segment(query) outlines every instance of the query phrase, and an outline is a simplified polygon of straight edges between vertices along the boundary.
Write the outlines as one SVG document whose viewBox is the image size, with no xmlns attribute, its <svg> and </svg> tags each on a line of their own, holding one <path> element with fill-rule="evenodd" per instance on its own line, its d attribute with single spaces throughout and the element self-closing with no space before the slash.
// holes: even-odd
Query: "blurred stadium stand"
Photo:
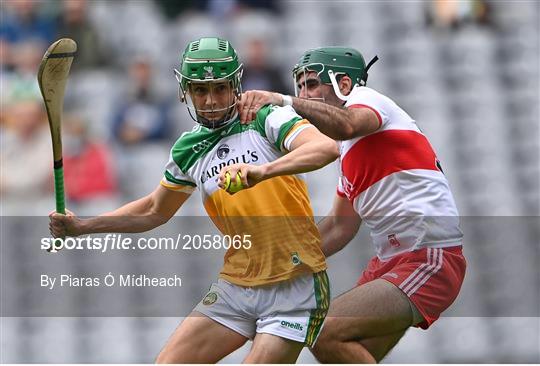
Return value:
<svg viewBox="0 0 540 366">
<path fill-rule="evenodd" d="M 121 1 L 88 1 L 88 18 L 107 53 L 105 65 L 75 71 L 68 83 L 65 106 L 87 119 L 93 137 L 110 144 L 121 181 L 120 201 L 124 202 L 146 194 L 158 184 L 172 141 L 194 124 L 179 102 L 170 113 L 174 133 L 165 141 L 121 148 L 110 135 L 114 110 L 126 89 L 128 65 L 139 55 L 151 55 L 154 61 L 156 84 L 169 103 L 177 97 L 177 83 L 172 74 L 188 41 L 202 36 L 218 35 L 230 39 L 242 54 L 243 43 L 250 37 L 263 37 L 268 43 L 270 63 L 281 71 L 292 93 L 291 68 L 305 49 L 325 45 L 347 45 L 359 49 L 368 59 L 377 54 L 381 59 L 370 71 L 369 86 L 392 98 L 415 118 L 437 151 L 462 217 L 540 217 L 539 6 L 537 1 L 488 1 L 490 21 L 486 24 L 469 21 L 457 26 L 439 26 L 426 21 L 428 2 L 352 1 L 267 1 L 273 6 L 252 8 L 247 1 L 229 1 L 226 15 L 215 11 L 216 1 L 205 1 L 203 6 L 187 6 L 171 17 L 154 1 L 125 0 Z M 414 363 L 539 362 L 540 318 L 535 313 L 511 317 L 517 301 L 538 304 L 540 227 L 517 221 L 523 227 L 518 236 L 502 235 L 480 221 L 466 228 L 465 251 L 469 264 L 467 277 L 460 297 L 449 314 L 426 332 L 412 329 L 384 362 Z M 1 363 L 150 363 L 182 318 L 55 318 L 1 318 Z M 363 264 L 373 255 L 365 228 L 357 237 L 364 245 L 350 246 L 328 261 L 335 296 L 352 286 Z M 1 260 L 21 263 L 18 273 L 1 273 L 14 283 L 38 276 L 43 264 L 26 262 L 31 256 L 14 245 L 41 230 L 23 225 L 28 221 L 21 219 L 21 227 L 2 227 Z M 309 175 L 310 192 L 316 216 L 323 216 L 331 206 L 338 174 L 336 163 Z M 42 193 L 44 200 L 37 205 L 33 194 L 26 199 L 2 188 L 1 216 L 45 216 L 53 208 L 50 189 Z M 188 284 L 199 299 L 214 279 L 220 263 L 216 261 Z M 2 86 L 0 135 L 4 144 L 9 125 L 5 122 L 14 101 L 7 86 Z M 8 52 L 15 47 L 0 34 L 3 84 L 15 71 Z M 197 191 L 177 215 L 182 216 L 205 216 Z M 58 1 L 37 1 L 41 15 L 56 19 L 63 10 Z M 64 263 L 76 273 L 92 270 L 111 271 L 96 262 Z M 111 209 L 111 202 L 90 202 L 76 213 L 95 214 Z M 121 297 L 117 300 L 127 306 L 151 307 L 151 297 L 134 301 Z M 115 268 L 134 271 L 145 261 L 143 256 L 140 264 L 118 260 Z M 1 301 L 15 301 L 19 307 L 32 307 L 32 301 L 23 295 Z M 246 346 L 222 362 L 240 362 L 247 350 Z M 13 1 L 5 0 L 0 6 L 2 13 L 11 14 Z M 316 362 L 309 352 L 304 349 L 299 362 Z M 193 265 L 179 255 L 172 260 L 184 267 Z M 72 298 L 73 305 L 93 299 Z M 520 299 L 510 297 L 520 285 Z M 488 317 L 505 312 L 508 317 Z M 9 172 L 2 170 L 2 181 Z"/>
</svg>

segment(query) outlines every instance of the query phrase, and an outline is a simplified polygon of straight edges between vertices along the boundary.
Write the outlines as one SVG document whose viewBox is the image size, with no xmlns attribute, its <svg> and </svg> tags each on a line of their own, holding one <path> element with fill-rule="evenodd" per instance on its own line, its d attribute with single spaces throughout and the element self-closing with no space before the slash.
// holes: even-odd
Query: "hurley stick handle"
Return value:
<svg viewBox="0 0 540 366">
<path fill-rule="evenodd" d="M 56 212 L 58 213 L 65 214 L 65 204 L 64 185 L 64 181 L 63 164 L 61 160 L 54 163 L 54 172 L 55 190 Z"/>
</svg>

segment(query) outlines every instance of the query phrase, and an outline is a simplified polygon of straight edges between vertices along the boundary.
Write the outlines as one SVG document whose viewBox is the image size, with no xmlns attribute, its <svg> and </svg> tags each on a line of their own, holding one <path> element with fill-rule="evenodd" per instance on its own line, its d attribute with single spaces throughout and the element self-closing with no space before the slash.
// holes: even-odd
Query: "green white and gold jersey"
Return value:
<svg viewBox="0 0 540 366">
<path fill-rule="evenodd" d="M 230 249 L 226 252 L 220 277 L 235 284 L 243 286 L 257 286 L 286 280 L 307 272 L 315 273 L 326 269 L 325 259 L 320 249 L 320 236 L 314 221 L 304 174 L 275 177 L 264 181 L 249 189 L 230 195 L 218 187 L 218 175 L 223 167 L 237 163 L 260 165 L 273 161 L 287 153 L 295 137 L 304 129 L 313 126 L 303 119 L 290 107 L 265 106 L 258 111 L 255 121 L 248 125 L 242 125 L 238 119 L 218 129 L 209 129 L 199 125 L 182 135 L 173 146 L 162 183 L 168 189 L 189 193 L 199 188 L 204 206 L 208 214 L 221 232 L 226 235 L 251 235 L 251 248 Z"/>
</svg>

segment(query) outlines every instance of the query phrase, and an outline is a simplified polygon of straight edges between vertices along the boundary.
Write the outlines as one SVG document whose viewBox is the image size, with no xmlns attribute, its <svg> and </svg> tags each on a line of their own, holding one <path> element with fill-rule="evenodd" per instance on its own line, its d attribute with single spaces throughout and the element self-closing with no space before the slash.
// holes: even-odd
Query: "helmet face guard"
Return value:
<svg viewBox="0 0 540 366">
<path fill-rule="evenodd" d="M 334 47 L 324 47 L 306 51 L 302 56 L 297 64 L 293 67 L 293 74 L 295 89 L 295 95 L 298 96 L 297 80 L 303 73 L 305 83 L 307 72 L 316 72 L 319 78 L 321 83 L 332 85 L 336 96 L 341 100 L 345 101 L 349 98 L 340 92 L 338 82 L 336 77 L 340 75 L 347 75 L 353 80 L 353 85 L 365 86 L 367 82 L 369 68 L 379 59 L 376 55 L 366 66 L 363 56 L 359 52 L 352 48 Z"/>
<path fill-rule="evenodd" d="M 233 76 L 216 79 L 204 80 L 183 77 L 179 70 L 174 70 L 175 76 L 179 84 L 178 95 L 181 102 L 185 103 L 191 118 L 198 123 L 210 129 L 218 128 L 228 123 L 236 118 L 237 113 L 236 106 L 242 92 L 240 80 L 242 75 L 241 64 L 239 69 Z M 198 97 L 209 99 L 208 108 L 198 107 L 194 99 Z M 224 91 L 227 95 L 227 101 L 224 107 L 214 107 L 218 101 L 223 101 L 223 97 Z M 223 115 L 217 119 L 211 117 L 213 115 Z M 224 85 L 226 85 L 225 90 L 222 90 Z"/>
<path fill-rule="evenodd" d="M 243 71 L 243 65 L 239 63 L 236 53 L 228 41 L 217 38 L 203 38 L 189 43 L 183 54 L 180 71 L 175 69 L 174 73 L 179 85 L 178 93 L 180 101 L 186 103 L 191 118 L 198 123 L 208 128 L 218 128 L 234 120 L 237 116 L 236 105 L 241 94 L 241 79 Z M 201 107 L 202 102 L 207 107 Z"/>
<path fill-rule="evenodd" d="M 319 84 L 323 82 L 321 76 L 324 73 L 325 65 L 321 63 L 310 64 L 305 66 L 301 66 L 296 65 L 293 71 L 293 79 L 295 96 L 299 97 L 300 92 L 300 88 L 298 86 L 298 81 L 303 75 L 303 81 L 304 89 L 308 88 L 307 87 L 307 76 L 309 72 L 315 72 L 317 76 Z M 324 96 L 320 98 L 312 97 L 307 98 L 307 99 L 320 101 L 325 102 Z"/>
</svg>

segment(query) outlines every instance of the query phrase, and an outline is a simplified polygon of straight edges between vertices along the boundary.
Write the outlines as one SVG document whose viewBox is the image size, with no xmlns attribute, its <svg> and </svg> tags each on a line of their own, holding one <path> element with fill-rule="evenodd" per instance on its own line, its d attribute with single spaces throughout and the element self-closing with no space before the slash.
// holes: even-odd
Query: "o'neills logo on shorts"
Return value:
<svg viewBox="0 0 540 366">
<path fill-rule="evenodd" d="M 303 326 L 299 323 L 291 323 L 287 321 L 281 321 L 280 325 L 284 327 L 290 328 L 293 329 L 300 331 L 304 330 L 303 329 Z"/>
</svg>

